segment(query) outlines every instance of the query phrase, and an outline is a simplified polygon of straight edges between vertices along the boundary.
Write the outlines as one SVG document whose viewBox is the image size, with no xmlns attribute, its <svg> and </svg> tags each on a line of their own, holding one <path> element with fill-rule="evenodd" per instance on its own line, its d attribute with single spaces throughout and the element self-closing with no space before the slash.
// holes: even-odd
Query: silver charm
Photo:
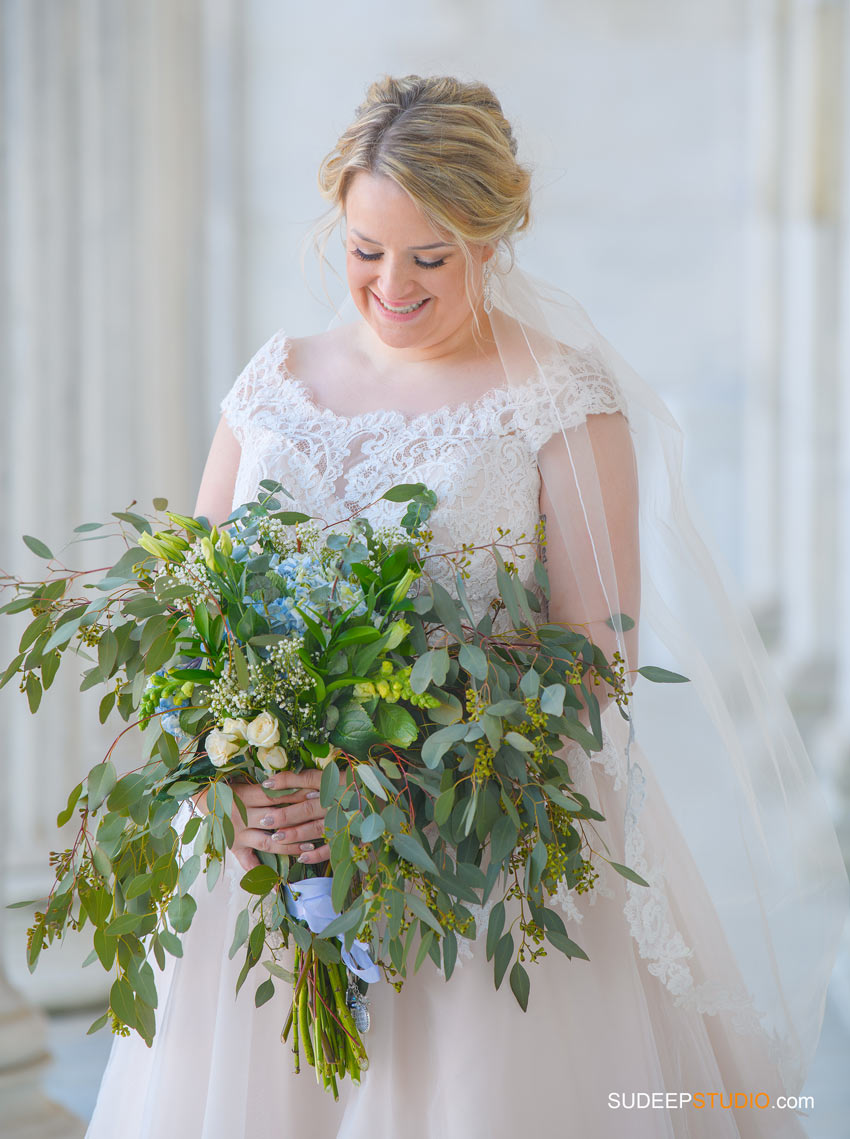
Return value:
<svg viewBox="0 0 850 1139">
<path fill-rule="evenodd" d="M 493 292 L 491 280 L 492 267 L 489 261 L 485 263 L 483 273 L 484 282 L 483 287 L 483 307 L 486 313 L 491 313 L 493 306 Z"/>
<path fill-rule="evenodd" d="M 346 993 L 346 1004 L 352 1014 L 355 1026 L 360 1034 L 368 1032 L 370 1025 L 370 1014 L 368 1008 L 369 1001 L 360 991 L 353 973 L 348 972 L 348 985 Z"/>
</svg>

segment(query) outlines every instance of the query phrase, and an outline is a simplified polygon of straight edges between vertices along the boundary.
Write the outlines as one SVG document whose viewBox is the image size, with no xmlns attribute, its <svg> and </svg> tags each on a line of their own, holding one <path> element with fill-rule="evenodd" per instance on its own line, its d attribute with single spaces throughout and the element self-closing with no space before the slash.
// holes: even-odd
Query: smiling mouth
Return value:
<svg viewBox="0 0 850 1139">
<path fill-rule="evenodd" d="M 409 313 L 415 311 L 423 306 L 430 298 L 426 298 L 421 301 L 408 305 L 399 307 L 391 306 L 385 302 L 379 297 L 376 294 L 372 293 L 376 300 L 389 312 L 400 315 Z"/>
</svg>

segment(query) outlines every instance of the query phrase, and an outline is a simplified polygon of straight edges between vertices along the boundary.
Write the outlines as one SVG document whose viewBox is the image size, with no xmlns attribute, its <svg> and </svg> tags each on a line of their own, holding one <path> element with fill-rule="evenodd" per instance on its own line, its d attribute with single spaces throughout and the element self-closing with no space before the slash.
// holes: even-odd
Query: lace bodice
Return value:
<svg viewBox="0 0 850 1139">
<path fill-rule="evenodd" d="M 429 548 L 428 572 L 454 595 L 457 567 L 451 554 L 465 544 L 477 546 L 495 542 L 500 526 L 517 545 L 516 558 L 503 550 L 504 557 L 517 563 L 522 581 L 545 603 L 533 577 L 535 527 L 539 519 L 540 481 L 536 453 L 562 422 L 566 429 L 580 424 L 590 413 L 626 411 L 623 396 L 615 382 L 587 357 L 563 358 L 525 385 L 491 388 L 476 400 L 407 416 L 390 407 L 345 416 L 316 403 L 304 381 L 291 374 L 287 366 L 289 339 L 279 330 L 254 355 L 220 405 L 242 451 L 234 492 L 233 508 L 256 497 L 261 479 L 277 479 L 294 497 L 286 506 L 334 523 L 362 509 L 376 525 L 398 524 L 404 505 L 378 499 L 395 482 L 423 482 L 436 492 L 439 501 L 428 522 L 434 536 Z M 497 592 L 495 560 L 486 548 L 467 553 L 467 594 L 477 622 Z M 557 415 L 553 411 L 549 390 L 554 393 Z"/>
</svg>

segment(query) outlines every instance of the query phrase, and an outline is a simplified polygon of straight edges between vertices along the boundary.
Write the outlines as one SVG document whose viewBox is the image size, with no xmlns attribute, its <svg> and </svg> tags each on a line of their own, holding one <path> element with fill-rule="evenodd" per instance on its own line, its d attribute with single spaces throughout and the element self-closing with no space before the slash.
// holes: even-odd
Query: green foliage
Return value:
<svg viewBox="0 0 850 1139">
<path fill-rule="evenodd" d="M 524 1011 L 529 1003 L 532 963 L 551 945 L 569 958 L 587 956 L 546 902 L 562 885 L 581 893 L 592 888 L 598 871 L 583 824 L 604 819 L 586 798 L 573 790 L 564 746 L 573 742 L 589 754 L 602 749 L 601 709 L 593 688 L 604 682 L 626 719 L 629 694 L 620 653 L 609 662 L 579 629 L 539 622 L 540 601 L 516 569 L 517 546 L 503 530 L 492 545 L 499 595 L 476 622 L 464 585 L 470 548 L 455 552 L 456 597 L 427 574 L 428 520 L 438 500 L 423 483 L 397 485 L 382 497 L 405 505 L 397 535 L 378 532 L 362 514 L 344 531 L 322 534 L 310 516 L 280 508 L 284 487 L 264 479 L 258 500 L 239 507 L 220 530 L 203 519 L 169 513 L 167 526 L 129 509 L 113 513 L 123 548 L 117 561 L 93 582 L 81 571 L 57 569 L 44 581 L 10 580 L 16 594 L 0 613 L 31 613 L 15 655 L 0 675 L 0 688 L 15 677 L 35 713 L 65 659 L 82 659 L 81 690 L 100 686 L 99 721 L 115 716 L 140 731 L 139 766 L 119 775 L 110 750 L 69 794 L 56 825 L 79 824 L 70 849 L 50 855 L 56 882 L 28 933 L 27 962 L 34 970 L 42 950 L 70 929 L 90 928 L 93 959 L 114 974 L 108 1013 L 91 1026 L 138 1032 L 149 1045 L 155 1034 L 157 995 L 152 966 L 182 955 L 182 936 L 194 921 L 198 888 L 215 889 L 244 806 L 234 783 L 262 781 L 271 755 L 249 739 L 248 723 L 296 769 L 322 767 L 320 795 L 333 879 L 330 897 L 338 915 L 318 936 L 287 912 L 282 886 L 324 869 L 259 851 L 260 864 L 240 877 L 247 904 L 238 914 L 228 955 L 243 955 L 236 993 L 261 961 L 268 975 L 253 991 L 257 1007 L 272 998 L 276 981 L 293 986 L 292 1011 L 285 1031 L 334 1095 L 338 1076 L 356 1078 L 367 1057 L 345 1002 L 340 946 L 365 941 L 387 980 L 398 987 L 429 958 L 450 978 L 457 962 L 458 938 L 476 935 L 472 906 L 490 906 L 485 945 L 497 990 L 508 974 L 510 991 Z M 280 561 L 304 550 L 324 569 L 294 594 Z M 83 523 L 71 543 L 114 537 L 116 524 Z M 681 675 L 648 665 L 636 671 L 650 682 L 682 682 Z M 549 597 L 549 574 L 536 557 L 532 576 L 542 595 Z M 276 961 L 276 946 L 296 948 L 294 975 Z M 631 867 L 605 860 L 634 886 L 648 885 Z M 43 541 L 24 537 L 33 554 L 59 565 Z M 495 634 L 492 619 L 504 610 L 513 628 Z M 280 624 L 283 605 L 300 623 L 297 631 Z M 619 613 L 611 626 L 627 631 L 635 622 Z M 204 815 L 185 806 L 193 798 Z"/>
</svg>

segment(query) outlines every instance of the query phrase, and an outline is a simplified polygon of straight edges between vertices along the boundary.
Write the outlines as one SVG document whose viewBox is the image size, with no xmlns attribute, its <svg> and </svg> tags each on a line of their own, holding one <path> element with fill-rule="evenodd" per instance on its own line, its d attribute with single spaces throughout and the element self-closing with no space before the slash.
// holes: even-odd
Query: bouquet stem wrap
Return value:
<svg viewBox="0 0 850 1139">
<path fill-rule="evenodd" d="M 290 883 L 284 886 L 284 894 L 288 913 L 294 918 L 305 921 L 311 932 L 319 934 L 339 915 L 334 908 L 331 899 L 333 876 L 321 876 Z M 380 970 L 372 960 L 368 945 L 355 938 L 351 950 L 341 949 L 341 957 L 348 969 L 357 976 L 368 983 L 374 983 L 380 980 Z M 342 943 L 345 937 L 339 936 Z"/>
</svg>

